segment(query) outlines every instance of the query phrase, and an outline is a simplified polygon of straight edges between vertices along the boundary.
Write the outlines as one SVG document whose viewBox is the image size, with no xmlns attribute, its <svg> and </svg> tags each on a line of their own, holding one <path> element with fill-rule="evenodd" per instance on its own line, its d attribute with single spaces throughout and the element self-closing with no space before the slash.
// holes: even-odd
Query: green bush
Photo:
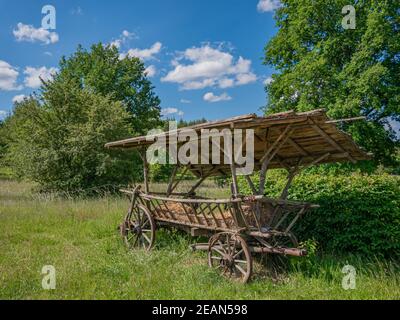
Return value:
<svg viewBox="0 0 400 320">
<path fill-rule="evenodd" d="M 126 121 L 127 115 L 120 103 L 111 101 L 108 97 L 103 97 L 86 90 L 80 90 L 73 86 L 61 86 L 59 92 L 60 101 L 46 101 L 43 105 L 33 98 L 27 99 L 16 105 L 13 117 L 6 120 L 7 136 L 9 145 L 6 157 L 7 162 L 18 175 L 39 183 L 42 190 L 55 191 L 82 192 L 90 192 L 96 188 L 125 184 L 131 181 L 134 171 L 132 164 L 132 154 L 119 152 L 112 152 L 104 148 L 104 143 L 130 136 L 130 130 Z"/>
<path fill-rule="evenodd" d="M 376 175 L 364 175 L 357 173 L 345 175 L 327 175 L 304 173 L 295 178 L 292 186 L 289 191 L 289 199 L 302 200 L 319 204 L 320 208 L 309 211 L 297 224 L 294 231 L 300 240 L 315 239 L 323 249 L 339 253 L 347 252 L 368 255 L 380 255 L 396 258 L 400 257 L 400 177 L 386 174 Z M 273 197 L 278 197 L 285 183 L 285 176 L 282 171 L 277 170 L 268 174 L 266 186 L 266 194 Z M 240 179 L 240 192 L 249 193 L 250 191 L 244 179 Z M 253 181 L 257 182 L 257 177 L 254 177 Z"/>
</svg>

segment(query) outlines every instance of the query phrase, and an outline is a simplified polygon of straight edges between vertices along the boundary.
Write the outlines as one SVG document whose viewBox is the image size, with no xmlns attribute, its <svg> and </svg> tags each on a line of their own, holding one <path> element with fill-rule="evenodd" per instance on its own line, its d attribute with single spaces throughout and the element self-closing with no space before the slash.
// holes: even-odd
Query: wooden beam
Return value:
<svg viewBox="0 0 400 320">
<path fill-rule="evenodd" d="M 176 181 L 175 185 L 171 188 L 171 192 L 173 192 L 181 181 L 182 181 L 184 176 L 186 173 L 188 169 L 188 167 L 185 167 L 184 172 L 183 170 L 182 175 L 180 179 L 176 180 Z"/>
<path fill-rule="evenodd" d="M 251 189 L 253 194 L 256 195 L 257 193 L 257 191 L 254 184 L 251 179 L 248 175 L 246 175 L 244 176 L 248 184 Z"/>
<path fill-rule="evenodd" d="M 318 163 L 324 159 L 330 156 L 331 154 L 329 153 L 327 153 L 314 160 L 308 164 L 306 164 L 303 168 L 302 166 L 302 170 L 306 169 Z"/>
<path fill-rule="evenodd" d="M 192 185 L 192 188 L 188 191 L 187 195 L 189 195 L 193 193 L 201 184 L 202 182 L 214 172 L 214 169 L 210 171 L 199 179 L 193 187 Z"/>
<path fill-rule="evenodd" d="M 328 142 L 335 148 L 343 153 L 346 153 L 346 151 L 334 140 L 323 130 L 317 125 L 315 124 L 311 126 L 316 131 Z M 349 153 L 348 156 L 348 157 L 351 162 L 355 163 L 357 162 L 353 159 Z"/>
<path fill-rule="evenodd" d="M 238 196 L 239 192 L 237 180 L 236 167 L 234 161 L 230 161 L 232 162 L 230 166 L 231 168 L 232 180 L 233 192 L 233 196 L 236 198 Z"/>
<path fill-rule="evenodd" d="M 144 186 L 144 190 L 147 195 L 149 192 L 148 174 L 149 173 L 147 160 L 146 151 L 147 150 L 143 150 L 139 152 L 140 157 L 141 156 L 143 164 L 143 168 Z"/>
<path fill-rule="evenodd" d="M 291 138 L 288 138 L 288 142 L 303 155 L 305 156 L 309 154 L 301 147 Z"/>
<path fill-rule="evenodd" d="M 364 120 L 367 118 L 364 116 L 361 116 L 357 117 L 347 118 L 343 119 L 333 120 L 326 121 L 325 123 L 330 124 L 334 123 L 347 122 L 355 121 L 360 120 Z"/>
<path fill-rule="evenodd" d="M 175 165 L 173 171 L 169 180 L 169 181 L 166 194 L 169 196 L 170 195 L 172 191 L 172 187 L 173 183 L 175 180 L 176 174 L 179 168 L 179 165 Z"/>
<path fill-rule="evenodd" d="M 260 163 L 262 163 L 268 158 L 269 154 L 275 147 L 280 141 L 287 133 L 291 128 L 291 125 L 288 125 L 285 129 L 280 135 L 274 142 L 267 150 L 264 155 L 260 160 Z"/>
<path fill-rule="evenodd" d="M 287 139 L 289 139 L 291 134 L 293 133 L 294 129 L 290 129 L 290 125 L 286 127 L 286 129 L 281 134 L 275 142 L 271 146 L 264 155 L 261 160 L 262 165 L 261 166 L 260 174 L 259 193 L 261 195 L 264 193 L 265 187 L 266 172 L 270 162 L 279 150 L 287 141 Z M 271 155 L 269 157 L 269 153 L 271 153 L 271 150 L 276 146 L 278 147 L 273 151 Z M 284 137 L 283 141 L 279 141 Z"/>
</svg>

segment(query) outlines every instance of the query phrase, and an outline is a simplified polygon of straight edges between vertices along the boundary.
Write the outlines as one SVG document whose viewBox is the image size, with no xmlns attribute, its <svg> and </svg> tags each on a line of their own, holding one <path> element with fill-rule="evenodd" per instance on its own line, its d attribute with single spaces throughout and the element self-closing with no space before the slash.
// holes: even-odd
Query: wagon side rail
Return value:
<svg viewBox="0 0 400 320">
<path fill-rule="evenodd" d="M 178 197 L 144 193 L 137 189 L 131 190 L 121 189 L 122 192 L 133 198 L 134 193 L 138 201 L 146 206 L 154 215 L 157 220 L 169 223 L 185 225 L 191 227 L 217 231 L 246 231 L 249 235 L 268 238 L 272 235 L 279 234 L 289 234 L 291 229 L 300 217 L 306 213 L 309 209 L 319 207 L 318 205 L 302 202 L 279 199 L 275 199 L 263 196 L 243 196 L 235 198 L 219 199 L 179 198 Z"/>
<path fill-rule="evenodd" d="M 264 237 L 268 238 L 272 235 L 280 234 L 285 235 L 289 235 L 293 227 L 302 216 L 311 209 L 320 207 L 319 205 L 305 202 L 303 202 L 279 199 L 274 199 L 266 197 L 261 197 L 257 199 L 253 199 L 250 197 L 242 204 L 242 208 L 247 208 L 247 214 L 245 215 L 250 225 L 250 234 L 256 236 Z"/>
</svg>

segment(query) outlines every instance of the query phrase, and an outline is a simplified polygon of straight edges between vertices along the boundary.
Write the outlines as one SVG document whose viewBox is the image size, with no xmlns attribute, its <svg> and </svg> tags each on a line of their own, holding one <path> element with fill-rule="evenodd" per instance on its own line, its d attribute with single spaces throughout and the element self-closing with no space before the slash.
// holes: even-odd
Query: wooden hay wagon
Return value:
<svg viewBox="0 0 400 320">
<path fill-rule="evenodd" d="M 232 132 L 237 129 L 252 130 L 254 138 L 253 148 L 254 170 L 259 171 L 260 179 L 256 186 L 248 174 L 245 179 L 253 193 L 250 197 L 240 194 L 237 179 L 237 173 L 241 167 L 236 161 L 237 156 L 232 147 L 228 152 L 224 149 L 226 136 L 221 136 L 218 144 L 213 140 L 208 142 L 211 149 L 216 147 L 221 157 L 226 156 L 229 160 L 219 164 L 207 163 L 182 163 L 178 159 L 165 193 L 150 192 L 148 182 L 149 168 L 145 150 L 158 139 L 164 139 L 167 146 L 175 144 L 178 150 L 185 142 L 178 142 L 175 137 L 189 128 L 182 128 L 157 135 L 131 138 L 106 144 L 106 148 L 138 149 L 144 163 L 144 187 L 138 186 L 129 190 L 120 190 L 130 196 L 130 208 L 120 227 L 121 234 L 129 247 L 136 247 L 150 250 L 155 242 L 156 226 L 169 226 L 185 230 L 194 236 L 201 235 L 210 237 L 208 243 L 194 245 L 195 249 L 208 250 L 208 266 L 218 268 L 223 274 L 244 282 L 248 281 L 252 273 L 252 255 L 256 253 L 304 256 L 307 252 L 299 247 L 296 237 L 291 231 L 296 221 L 309 210 L 319 206 L 311 203 L 287 200 L 288 191 L 294 177 L 301 170 L 317 164 L 346 161 L 354 162 L 370 158 L 353 141 L 351 137 L 338 129 L 335 120 L 329 120 L 323 109 L 302 113 L 288 112 L 262 117 L 253 114 L 191 126 L 192 131 L 199 133 L 207 129 L 227 130 Z M 206 178 L 219 175 L 232 176 L 231 197 L 227 199 L 210 199 L 196 196 L 196 190 Z M 264 191 L 267 169 L 282 168 L 288 170 L 287 182 L 279 198 L 274 199 L 264 195 Z M 174 192 L 181 180 L 176 178 L 179 166 L 192 172 L 199 180 L 185 193 Z M 250 142 L 243 138 L 242 147 Z"/>
</svg>

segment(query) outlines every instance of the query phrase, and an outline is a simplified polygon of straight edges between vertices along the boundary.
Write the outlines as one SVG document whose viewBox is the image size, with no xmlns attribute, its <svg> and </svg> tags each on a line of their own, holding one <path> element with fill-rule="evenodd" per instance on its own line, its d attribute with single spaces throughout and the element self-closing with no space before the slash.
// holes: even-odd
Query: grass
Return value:
<svg viewBox="0 0 400 320">
<path fill-rule="evenodd" d="M 328 255 L 301 260 L 295 260 L 289 270 L 274 277 L 261 263 L 256 263 L 256 273 L 251 283 L 244 285 L 228 281 L 207 266 L 205 252 L 190 252 L 187 246 L 197 240 L 177 232 L 163 229 L 157 232 L 156 248 L 150 253 L 139 251 L 127 252 L 116 230 L 127 208 L 127 200 L 117 197 L 104 197 L 96 199 L 61 199 L 52 195 L 45 196 L 32 193 L 32 184 L 0 179 L 0 299 L 400 299 L 400 280 L 399 269 L 394 263 L 352 256 L 336 257 Z M 44 290 L 41 285 L 42 277 L 41 272 L 43 265 L 53 265 L 56 269 L 56 290 Z M 357 269 L 356 290 L 346 290 L 342 289 L 343 265 L 352 264 Z M 210 185 L 202 189 L 208 195 L 224 196 L 225 191 Z"/>
</svg>

